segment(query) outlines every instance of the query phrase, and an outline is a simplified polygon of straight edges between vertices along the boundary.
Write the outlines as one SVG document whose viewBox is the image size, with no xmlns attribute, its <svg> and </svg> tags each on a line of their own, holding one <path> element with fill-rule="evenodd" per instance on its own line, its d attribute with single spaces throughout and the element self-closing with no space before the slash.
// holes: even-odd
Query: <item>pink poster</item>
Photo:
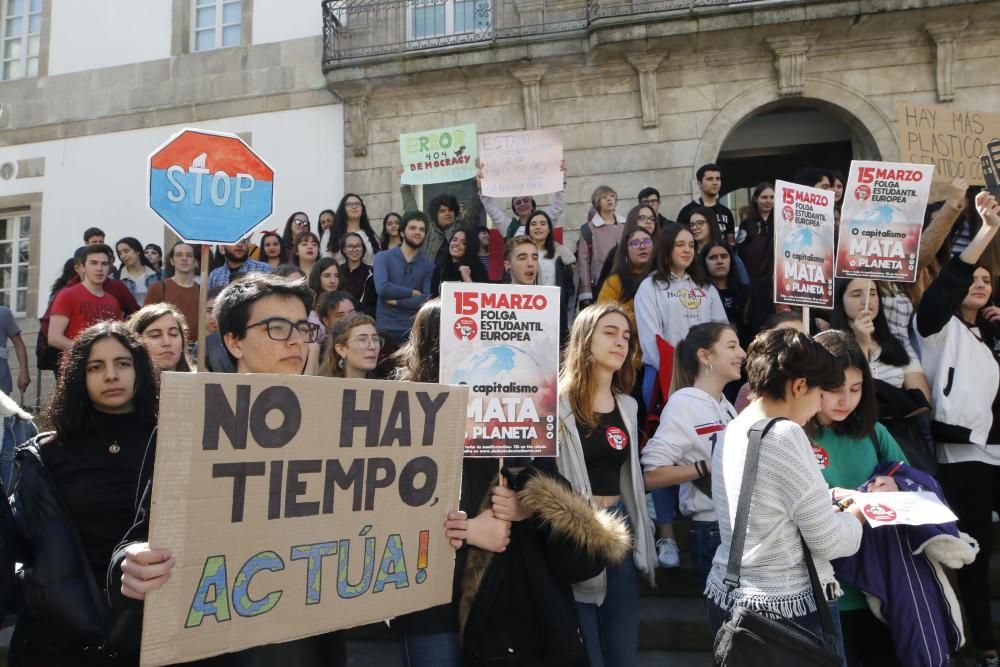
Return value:
<svg viewBox="0 0 1000 667">
<path fill-rule="evenodd" d="M 775 190 L 774 222 L 775 226 L 775 250 L 774 303 L 779 304 L 832 308 L 834 300 L 833 291 L 834 231 L 833 192 L 777 180 Z"/>
<path fill-rule="evenodd" d="M 933 165 L 853 161 L 845 190 L 842 210 L 836 271 L 836 278 L 866 278 L 885 281 L 915 282 L 916 278 L 917 260 L 924 216 L 934 171 Z"/>
<path fill-rule="evenodd" d="M 506 198 L 554 193 L 563 190 L 563 177 L 560 167 L 563 157 L 561 135 L 558 130 L 532 130 L 532 131 L 479 134 L 479 158 L 482 162 L 482 193 L 487 196 Z"/>
</svg>

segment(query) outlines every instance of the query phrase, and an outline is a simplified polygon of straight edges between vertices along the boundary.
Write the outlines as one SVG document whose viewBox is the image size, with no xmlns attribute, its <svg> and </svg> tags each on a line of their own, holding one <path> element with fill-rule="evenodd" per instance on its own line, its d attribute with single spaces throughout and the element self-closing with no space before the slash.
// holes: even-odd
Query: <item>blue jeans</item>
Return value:
<svg viewBox="0 0 1000 667">
<path fill-rule="evenodd" d="M 700 591 L 704 591 L 706 584 L 707 577 L 712 567 L 712 562 L 717 549 L 721 542 L 718 522 L 696 521 L 692 520 L 690 530 L 690 549 L 692 564 Z"/>
<path fill-rule="evenodd" d="M 670 486 L 657 489 L 650 492 L 653 502 L 655 514 L 655 524 L 669 524 L 673 522 L 675 516 L 679 490 L 679 486 Z"/>
<path fill-rule="evenodd" d="M 589 661 L 591 667 L 612 667 L 636 665 L 638 661 L 640 577 L 630 553 L 623 562 L 607 569 L 607 589 L 603 605 L 576 602 L 580 624 Z M 620 503 L 613 508 L 625 515 L 624 506 Z"/>
<path fill-rule="evenodd" d="M 814 611 L 802 616 L 788 618 L 772 615 L 773 619 L 789 627 L 805 630 L 819 639 L 823 639 L 823 630 L 819 613 Z M 828 600 L 827 604 L 832 618 L 833 631 L 835 636 L 835 644 L 834 648 L 839 656 L 844 657 L 845 651 L 838 602 Z M 729 619 L 729 613 L 721 608 L 712 600 L 708 600 L 708 614 L 711 633 L 714 638 L 725 621 Z M 842 663 L 846 667 L 846 660 Z"/>
<path fill-rule="evenodd" d="M 459 641 L 457 632 L 445 632 L 436 634 L 425 634 L 403 633 L 400 639 L 401 656 L 403 667 L 460 667 Z"/>
<path fill-rule="evenodd" d="M 15 451 L 17 444 L 13 428 L 16 417 L 11 416 L 3 418 L 3 432 L 2 445 L 0 445 L 0 483 L 7 494 L 10 492 L 10 478 L 12 473 Z"/>
</svg>

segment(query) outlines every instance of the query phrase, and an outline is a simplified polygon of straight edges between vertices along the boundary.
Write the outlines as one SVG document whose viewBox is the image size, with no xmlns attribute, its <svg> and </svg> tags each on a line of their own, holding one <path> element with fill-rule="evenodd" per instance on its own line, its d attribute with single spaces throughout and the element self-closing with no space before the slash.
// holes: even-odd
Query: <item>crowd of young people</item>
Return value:
<svg viewBox="0 0 1000 667">
<path fill-rule="evenodd" d="M 773 259 L 773 186 L 760 184 L 741 222 L 720 202 L 721 170 L 713 164 L 697 170 L 702 197 L 680 211 L 677 224 L 661 215 L 657 190 L 645 187 L 624 216 L 612 187 L 598 187 L 574 252 L 560 243 L 561 192 L 545 212 L 529 197 L 513 197 L 511 219 L 489 197 L 463 209 L 450 194 L 437 197 L 421 212 L 404 186 L 404 214 L 387 213 L 376 236 L 361 196 L 347 194 L 336 209 L 322 211 L 315 233 L 303 211 L 291 214 L 283 230 L 221 248 L 213 256 L 209 313 L 197 312 L 197 247 L 178 242 L 165 255 L 128 237 L 115 246 L 121 264 L 111 279 L 114 255 L 93 228 L 54 287 L 48 313 L 47 345 L 63 353 L 47 418 L 54 429 L 18 449 L 8 505 L 0 505 L 3 607 L 19 613 L 9 664 L 135 664 L 141 607 L 133 603 L 165 583 L 174 564 L 168 546 L 145 543 L 160 371 L 189 372 L 198 325 L 205 327 L 208 372 L 315 374 L 331 377 L 436 382 L 442 281 L 486 282 L 498 274 L 490 230 L 481 229 L 476 208 L 489 210 L 503 243 L 501 280 L 516 285 L 548 284 L 561 288 L 560 455 L 553 461 L 510 461 L 503 484 L 474 459 L 464 464 L 462 502 L 443 528 L 458 552 L 453 602 L 396 620 L 405 665 L 516 664 L 634 665 L 637 661 L 640 580 L 679 562 L 672 522 L 678 510 L 690 519 L 692 563 L 715 629 L 740 605 L 820 634 L 819 604 L 832 610 L 845 665 L 901 665 L 892 638 L 901 631 L 869 612 L 861 587 L 837 584 L 835 560 L 853 555 L 870 536 L 851 494 L 858 490 L 899 491 L 894 474 L 940 492 L 959 516 L 958 526 L 979 544 L 958 576 L 972 641 L 984 665 L 998 665 L 988 596 L 993 512 L 999 504 L 1000 386 L 992 266 L 987 263 L 1000 222 L 1000 207 L 988 193 L 972 199 L 960 181 L 951 199 L 932 216 L 915 287 L 839 281 L 835 308 L 806 323 L 771 302 Z M 344 664 L 343 636 L 334 634 L 214 658 L 209 664 Z M 779 419 L 763 438 L 738 587 L 726 578 L 750 432 L 761 419 Z M 841 176 L 803 169 L 798 181 L 835 190 Z M 828 600 L 813 600 L 805 559 L 813 558 Z M 68 629 L 57 638 L 45 630 L 55 623 Z M 14 562 L 23 564 L 14 587 Z"/>
</svg>

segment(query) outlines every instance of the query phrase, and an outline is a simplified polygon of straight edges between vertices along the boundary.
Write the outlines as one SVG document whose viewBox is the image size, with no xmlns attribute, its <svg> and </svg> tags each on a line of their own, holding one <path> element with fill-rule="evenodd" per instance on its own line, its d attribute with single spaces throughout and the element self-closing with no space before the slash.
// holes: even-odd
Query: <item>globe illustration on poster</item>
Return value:
<svg viewBox="0 0 1000 667">
<path fill-rule="evenodd" d="M 531 384 L 538 386 L 544 383 L 545 379 L 544 373 L 534 357 L 518 347 L 503 345 L 497 345 L 478 352 L 459 365 L 452 374 L 450 382 L 456 384 L 467 384 L 471 386 L 514 383 L 522 385 Z"/>
<path fill-rule="evenodd" d="M 874 207 L 863 209 L 862 214 L 856 218 L 853 219 L 849 222 L 876 227 L 882 227 L 894 224 L 906 224 L 910 222 L 906 216 L 906 211 L 900 207 L 889 204 L 881 204 Z"/>
<path fill-rule="evenodd" d="M 799 227 L 785 237 L 783 244 L 783 248 L 786 253 L 790 253 L 806 255 L 811 255 L 819 257 L 824 257 L 828 250 L 819 235 L 809 228 Z"/>
</svg>

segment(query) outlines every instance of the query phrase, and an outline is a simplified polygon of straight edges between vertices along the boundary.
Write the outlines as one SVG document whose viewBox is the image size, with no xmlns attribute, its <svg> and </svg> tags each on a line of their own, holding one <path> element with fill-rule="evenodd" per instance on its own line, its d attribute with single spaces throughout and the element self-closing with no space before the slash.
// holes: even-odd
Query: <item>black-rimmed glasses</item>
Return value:
<svg viewBox="0 0 1000 667">
<path fill-rule="evenodd" d="M 282 342 L 289 340 L 294 330 L 298 331 L 306 343 L 313 343 L 317 341 L 320 329 L 319 325 L 305 320 L 294 323 L 285 318 L 277 317 L 271 317 L 252 324 L 247 325 L 247 329 L 259 326 L 265 326 L 269 338 L 275 341 Z"/>
</svg>

